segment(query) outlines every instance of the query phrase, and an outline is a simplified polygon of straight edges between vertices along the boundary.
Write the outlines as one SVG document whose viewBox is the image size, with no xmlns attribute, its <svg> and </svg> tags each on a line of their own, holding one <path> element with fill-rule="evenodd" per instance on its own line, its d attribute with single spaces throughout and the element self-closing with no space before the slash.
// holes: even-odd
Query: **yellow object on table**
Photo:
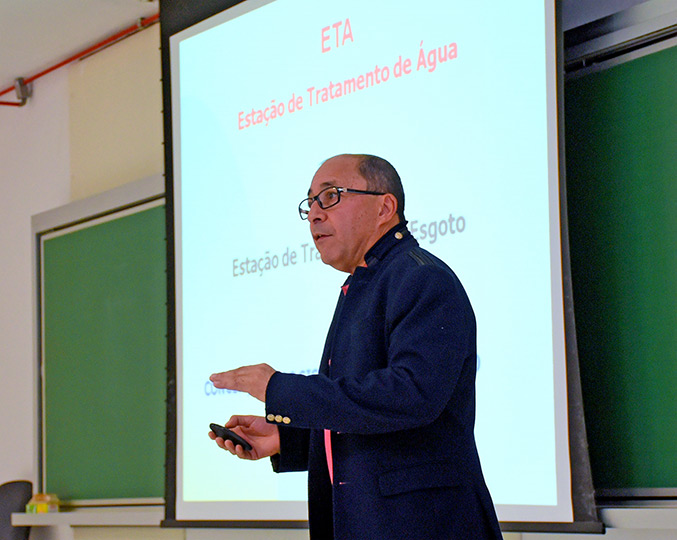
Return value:
<svg viewBox="0 0 677 540">
<path fill-rule="evenodd" d="M 60 502 L 58 496 L 54 494 L 48 494 L 40 493 L 34 495 L 26 505 L 26 513 L 39 513 L 58 512 L 59 510 Z"/>
</svg>

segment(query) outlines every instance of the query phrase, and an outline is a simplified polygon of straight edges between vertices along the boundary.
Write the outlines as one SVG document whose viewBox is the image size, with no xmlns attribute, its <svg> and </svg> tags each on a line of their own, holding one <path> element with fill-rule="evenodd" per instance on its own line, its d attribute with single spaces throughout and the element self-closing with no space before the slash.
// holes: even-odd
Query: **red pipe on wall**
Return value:
<svg viewBox="0 0 677 540">
<path fill-rule="evenodd" d="M 130 35 L 148 27 L 159 20 L 159 13 L 146 18 L 142 18 L 134 25 L 129 27 L 82 51 L 43 71 L 24 80 L 25 84 L 29 84 L 39 78 L 74 61 L 81 59 L 98 51 Z M 0 101 L 0 105 L 20 106 L 24 103 L 16 102 L 8 102 Z M 1 91 L 0 96 L 15 90 L 14 85 Z"/>
</svg>

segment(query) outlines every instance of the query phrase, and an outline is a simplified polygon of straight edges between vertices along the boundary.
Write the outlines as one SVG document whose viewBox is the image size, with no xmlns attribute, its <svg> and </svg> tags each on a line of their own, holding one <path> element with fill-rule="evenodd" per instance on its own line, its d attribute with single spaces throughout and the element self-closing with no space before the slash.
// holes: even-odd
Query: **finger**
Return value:
<svg viewBox="0 0 677 540">
<path fill-rule="evenodd" d="M 228 421 L 225 425 L 225 427 L 229 428 L 240 427 L 238 426 L 245 427 L 249 427 L 253 422 L 255 417 L 250 416 L 246 415 L 233 415 Z"/>
<path fill-rule="evenodd" d="M 230 387 L 234 381 L 231 372 L 227 371 L 213 374 L 209 377 L 214 386 L 218 388 L 230 388 Z"/>
<path fill-rule="evenodd" d="M 251 454 L 250 452 L 244 450 L 244 448 L 240 445 L 235 445 L 235 451 L 238 458 L 251 460 L 252 459 Z"/>
<path fill-rule="evenodd" d="M 227 428 L 232 428 L 239 425 L 243 425 L 242 418 L 245 418 L 235 415 L 234 415 L 223 425 Z"/>
<path fill-rule="evenodd" d="M 224 443 L 223 448 L 229 452 L 234 455 L 237 455 L 236 448 L 236 447 L 232 441 L 228 440 L 227 439 Z"/>
</svg>

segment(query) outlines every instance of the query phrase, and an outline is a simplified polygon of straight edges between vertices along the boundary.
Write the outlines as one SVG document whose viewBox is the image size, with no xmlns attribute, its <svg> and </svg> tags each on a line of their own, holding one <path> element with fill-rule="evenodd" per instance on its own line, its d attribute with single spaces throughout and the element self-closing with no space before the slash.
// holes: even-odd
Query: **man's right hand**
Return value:
<svg viewBox="0 0 677 540">
<path fill-rule="evenodd" d="M 255 416 L 232 416 L 225 425 L 226 428 L 230 429 L 248 441 L 253 447 L 251 451 L 246 451 L 239 445 L 236 446 L 230 439 L 225 441 L 219 437 L 212 431 L 209 432 L 209 437 L 216 442 L 218 446 L 242 459 L 256 460 L 277 454 L 280 450 L 280 442 L 278 428 L 276 425 L 268 423 L 263 417 Z"/>
</svg>

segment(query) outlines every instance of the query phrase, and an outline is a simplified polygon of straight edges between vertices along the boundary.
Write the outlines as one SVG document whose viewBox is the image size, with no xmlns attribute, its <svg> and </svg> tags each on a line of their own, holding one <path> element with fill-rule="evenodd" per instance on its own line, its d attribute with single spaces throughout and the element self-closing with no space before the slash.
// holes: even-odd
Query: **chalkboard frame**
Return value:
<svg viewBox="0 0 677 540">
<path fill-rule="evenodd" d="M 127 184 L 100 194 L 59 207 L 33 216 L 31 225 L 32 231 L 33 294 L 34 378 L 34 391 L 35 461 L 38 466 L 38 491 L 43 492 L 47 483 L 45 460 L 45 416 L 43 412 L 44 402 L 44 353 L 42 311 L 42 245 L 45 237 L 58 231 L 80 226 L 84 227 L 95 222 L 107 219 L 112 219 L 164 204 L 164 176 L 154 175 Z M 164 497 L 133 497 L 129 498 L 109 498 L 84 499 L 61 501 L 70 506 L 152 505 L 164 504 Z"/>
</svg>

